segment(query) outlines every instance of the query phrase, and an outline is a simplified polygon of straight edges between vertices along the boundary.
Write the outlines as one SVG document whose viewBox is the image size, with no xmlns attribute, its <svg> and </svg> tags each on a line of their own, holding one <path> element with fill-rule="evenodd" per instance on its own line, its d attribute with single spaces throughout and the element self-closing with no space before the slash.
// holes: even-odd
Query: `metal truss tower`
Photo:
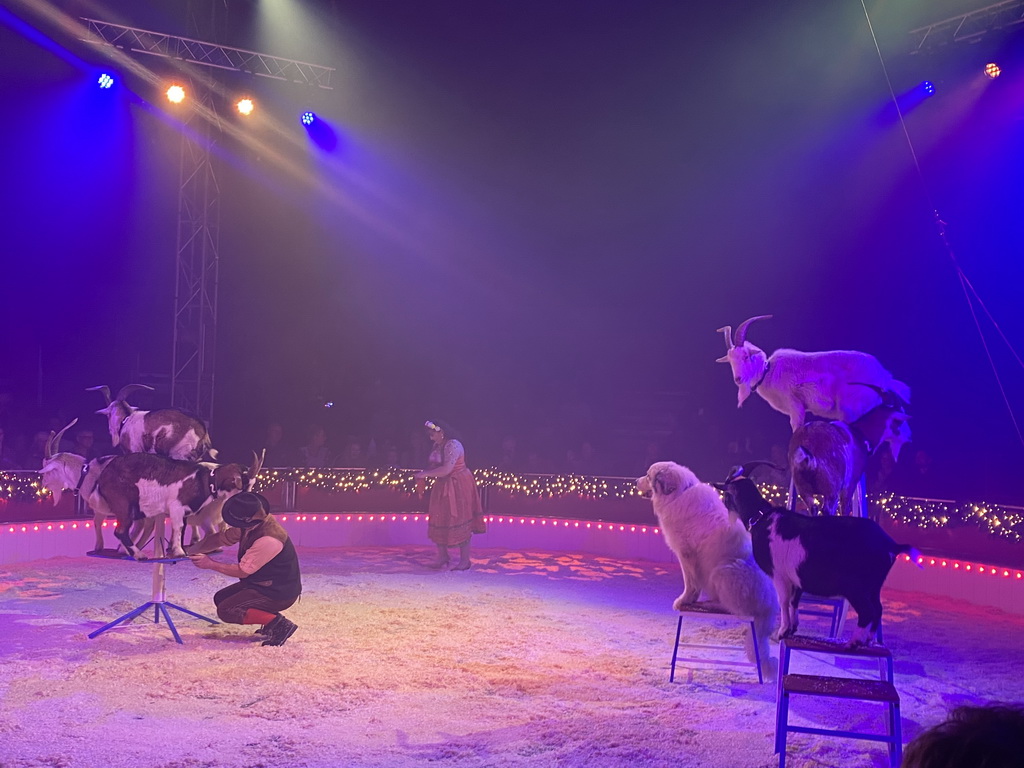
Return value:
<svg viewBox="0 0 1024 768">
<path fill-rule="evenodd" d="M 214 390 L 219 256 L 220 192 L 211 153 L 216 136 L 209 120 L 190 120 L 191 131 L 182 131 L 181 140 L 180 175 L 176 253 L 176 279 L 174 309 L 171 380 L 171 406 L 194 414 L 210 424 L 212 420 Z M 216 116 L 216 107 L 206 91 L 195 96 Z"/>
<path fill-rule="evenodd" d="M 192 87 L 190 96 L 195 104 L 182 135 L 176 254 L 176 281 L 174 307 L 171 382 L 171 405 L 202 418 L 208 425 L 212 422 L 214 394 L 219 258 L 220 193 L 211 152 L 221 131 L 216 106 L 210 91 Z M 277 57 L 261 53 L 89 19 L 82 19 L 90 34 L 87 41 L 117 47 L 131 52 L 147 54 L 220 69 L 236 71 L 330 90 L 333 68 Z"/>
</svg>

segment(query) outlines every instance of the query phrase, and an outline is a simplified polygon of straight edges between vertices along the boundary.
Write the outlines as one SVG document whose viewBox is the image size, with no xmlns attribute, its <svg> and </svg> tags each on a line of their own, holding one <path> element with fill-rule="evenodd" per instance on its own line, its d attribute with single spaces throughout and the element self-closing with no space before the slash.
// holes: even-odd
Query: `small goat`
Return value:
<svg viewBox="0 0 1024 768">
<path fill-rule="evenodd" d="M 804 591 L 817 595 L 846 598 L 858 614 L 858 626 L 848 644 L 851 648 L 870 644 L 877 635 L 882 615 L 881 588 L 897 556 L 905 552 L 916 558 L 919 554 L 912 546 L 895 543 L 873 520 L 857 517 L 809 517 L 768 503 L 761 495 L 753 481 L 743 475 L 743 467 L 737 467 L 724 484 L 714 484 L 724 495 L 726 504 L 750 529 L 755 560 L 775 584 L 782 612 L 782 625 L 779 636 L 788 637 L 797 633 L 799 601 Z"/>
<path fill-rule="evenodd" d="M 125 399 L 133 389 L 154 389 L 146 385 L 130 384 L 122 388 L 115 398 L 111 398 L 110 388 L 105 385 L 92 387 L 86 391 L 100 391 L 105 398 L 106 407 L 96 412 L 107 417 L 112 444 L 129 453 L 150 453 L 186 461 L 197 461 L 205 455 L 215 459 L 217 453 L 212 450 L 207 428 L 201 420 L 176 409 L 145 411 L 133 407 Z"/>
<path fill-rule="evenodd" d="M 853 494 L 864 473 L 868 460 L 884 443 L 888 443 L 894 459 L 898 459 L 900 447 L 910 438 L 908 422 L 910 416 L 903 411 L 905 403 L 892 393 L 878 391 L 884 401 L 852 424 L 839 421 L 813 421 L 800 426 L 792 435 L 789 446 L 789 460 L 796 492 L 809 510 L 813 510 L 814 496 L 822 496 L 822 510 L 832 516 L 837 513 L 854 514 L 852 506 Z"/>
<path fill-rule="evenodd" d="M 256 455 L 251 468 L 237 463 L 218 466 L 175 460 L 147 453 L 133 453 L 113 458 L 100 476 L 98 485 L 100 494 L 117 521 L 115 534 L 133 558 L 141 559 L 141 553 L 128 534 L 128 525 L 136 514 L 152 517 L 167 514 L 171 520 L 170 557 L 183 557 L 182 530 L 186 515 L 197 513 L 203 516 L 213 510 L 218 511 L 226 499 L 241 491 L 250 491 L 262 464 L 262 458 Z"/>
<path fill-rule="evenodd" d="M 76 423 L 76 418 L 57 433 L 51 432 L 45 448 L 45 459 L 41 470 L 42 486 L 52 493 L 55 506 L 59 504 L 64 490 L 71 490 L 80 494 L 94 514 L 95 553 L 104 550 L 102 526 L 104 520 L 113 516 L 97 489 L 98 480 L 102 470 L 115 456 L 101 457 L 88 461 L 82 456 L 68 452 L 54 453 L 54 449 L 59 446 L 63 434 Z M 153 528 L 152 522 L 147 520 L 133 531 L 132 537 L 136 540 L 141 536 L 148 538 Z"/>
<path fill-rule="evenodd" d="M 808 412 L 827 419 L 838 419 L 851 424 L 880 403 L 879 395 L 855 383 L 862 382 L 896 393 L 906 402 L 910 402 L 910 388 L 893 377 L 874 356 L 862 352 L 842 350 L 808 353 L 790 349 L 778 349 L 769 356 L 762 350 L 745 340 L 748 328 L 753 321 L 773 317 L 769 314 L 746 319 L 737 329 L 733 338 L 731 325 L 717 330 L 725 335 L 727 354 L 715 362 L 729 363 L 738 389 L 738 407 L 755 391 L 774 409 L 789 416 L 793 432 L 803 424 Z"/>
</svg>

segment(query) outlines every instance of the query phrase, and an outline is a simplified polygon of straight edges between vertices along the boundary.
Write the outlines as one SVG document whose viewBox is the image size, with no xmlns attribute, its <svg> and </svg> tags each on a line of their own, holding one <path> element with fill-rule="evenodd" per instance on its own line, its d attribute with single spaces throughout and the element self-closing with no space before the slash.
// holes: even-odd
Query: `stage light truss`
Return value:
<svg viewBox="0 0 1024 768">
<path fill-rule="evenodd" d="M 176 264 L 176 277 L 172 356 L 171 401 L 173 406 L 199 416 L 209 426 L 212 421 L 213 410 L 219 259 L 220 192 L 211 151 L 216 142 L 215 123 L 205 120 L 191 120 L 193 131 L 182 133 Z M 200 92 L 199 100 L 216 116 L 216 108 L 209 92 Z"/>
<path fill-rule="evenodd" d="M 193 413 L 210 425 L 213 412 L 215 358 L 218 312 L 220 193 L 212 151 L 220 132 L 217 108 L 208 89 L 192 88 L 190 97 L 201 107 L 205 118 L 196 120 L 197 110 L 189 109 L 184 119 L 190 130 L 182 133 L 177 243 L 171 386 L 171 405 Z M 83 18 L 88 35 L 83 39 L 90 44 L 107 45 L 135 52 L 331 90 L 332 68 L 208 42 Z"/>
<path fill-rule="evenodd" d="M 928 49 L 957 42 L 974 41 L 991 31 L 1007 29 L 1016 25 L 1024 24 L 1024 0 L 1005 0 L 999 3 L 975 10 L 909 31 L 913 48 L 912 53 L 918 53 Z"/>
<path fill-rule="evenodd" d="M 267 54 L 161 33 L 119 25 L 93 19 L 81 19 L 95 39 L 86 38 L 86 42 L 103 43 L 135 52 L 176 59 L 205 66 L 248 73 L 258 76 L 315 86 L 322 89 L 332 90 L 331 79 L 334 68 L 273 56 Z"/>
</svg>

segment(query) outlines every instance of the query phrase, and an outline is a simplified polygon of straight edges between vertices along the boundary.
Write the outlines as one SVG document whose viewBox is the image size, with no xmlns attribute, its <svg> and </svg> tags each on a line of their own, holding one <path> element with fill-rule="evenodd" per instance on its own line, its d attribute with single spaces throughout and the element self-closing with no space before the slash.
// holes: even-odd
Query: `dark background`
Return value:
<svg viewBox="0 0 1024 768">
<path fill-rule="evenodd" d="M 932 494 L 1021 503 L 1022 449 L 949 253 L 937 233 L 933 211 L 939 209 L 959 263 L 1012 346 L 1020 351 L 1024 317 L 1019 309 L 1024 239 L 1024 60 L 1019 29 L 911 56 L 909 30 L 988 2 L 867 4 L 893 89 L 902 95 L 928 77 L 939 92 L 905 114 L 917 161 L 896 116 L 872 34 L 860 2 L 683 2 L 400 0 L 296 2 L 9 2 L 0 4 L 0 138 L 3 148 L 3 225 L 0 229 L 0 389 L 13 403 L 0 416 L 14 437 L 78 416 L 102 431 L 99 396 L 84 387 L 146 380 L 162 388 L 142 405 L 168 405 L 181 125 L 142 76 L 125 73 L 117 91 L 103 94 L 93 84 L 104 53 L 78 41 L 66 22 L 85 16 L 336 67 L 333 91 L 204 69 L 224 99 L 216 168 L 221 191 L 219 323 L 213 437 L 228 457 L 259 447 L 267 421 L 280 420 L 294 445 L 311 422 L 323 422 L 336 452 L 351 435 L 366 451 L 392 441 L 401 449 L 424 418 L 447 418 L 464 432 L 471 467 L 496 463 L 504 434 L 519 438 L 522 468 L 564 471 L 585 440 L 596 449 L 588 470 L 636 476 L 652 458 L 671 458 L 716 477 L 736 458 L 760 458 L 788 438 L 788 420 L 755 396 L 738 412 L 719 328 L 756 314 L 775 314 L 752 327 L 749 340 L 765 349 L 858 349 L 872 353 L 913 389 L 913 440 L 899 464 L 925 450 L 934 463 Z M 1024 374 L 990 320 L 974 307 L 1004 387 L 1019 419 Z M 310 143 L 296 116 L 309 107 L 331 124 L 337 144 L 327 152 Z M 248 124 L 230 115 L 228 98 L 243 89 L 255 96 L 259 111 Z M 139 55 L 133 60 L 157 74 L 174 72 L 174 62 Z M 1002 78 L 986 82 L 980 70 L 991 59 L 1004 65 Z"/>
</svg>

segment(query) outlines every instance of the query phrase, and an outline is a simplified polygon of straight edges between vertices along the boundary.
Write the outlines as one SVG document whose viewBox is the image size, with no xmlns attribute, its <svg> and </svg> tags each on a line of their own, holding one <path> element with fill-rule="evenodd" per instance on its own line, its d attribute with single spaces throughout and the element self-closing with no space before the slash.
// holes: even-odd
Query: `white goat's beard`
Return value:
<svg viewBox="0 0 1024 768">
<path fill-rule="evenodd" d="M 62 489 L 57 489 L 59 490 L 52 491 L 53 503 L 55 507 L 59 504 L 62 497 Z"/>
<path fill-rule="evenodd" d="M 737 408 L 741 408 L 744 403 L 750 396 L 752 392 L 750 387 L 744 384 L 745 385 L 739 385 L 738 397 L 738 401 Z"/>
</svg>

